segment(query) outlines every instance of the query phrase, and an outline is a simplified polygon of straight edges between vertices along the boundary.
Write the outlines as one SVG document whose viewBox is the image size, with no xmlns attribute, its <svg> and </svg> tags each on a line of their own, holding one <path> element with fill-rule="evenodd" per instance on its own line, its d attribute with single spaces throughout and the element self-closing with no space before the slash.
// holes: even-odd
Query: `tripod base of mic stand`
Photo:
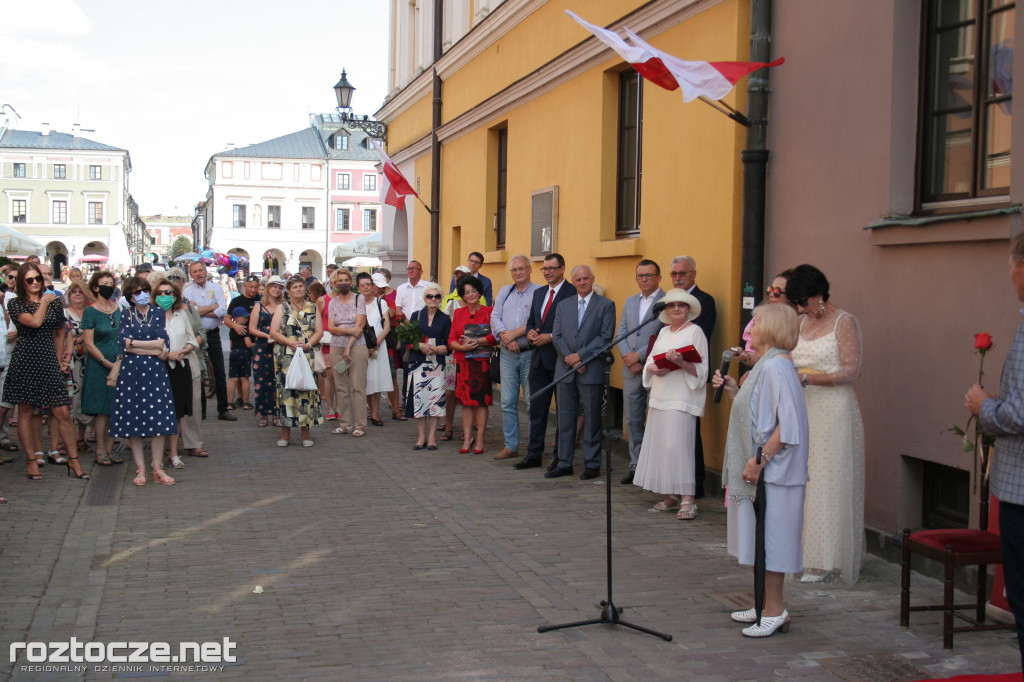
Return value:
<svg viewBox="0 0 1024 682">
<path fill-rule="evenodd" d="M 622 609 L 607 601 L 601 601 L 602 610 L 599 618 L 554 625 L 539 626 L 537 631 L 542 633 L 548 631 L 597 624 L 603 624 L 620 625 L 661 638 L 666 641 L 672 641 L 672 636 L 630 623 L 619 618 Z"/>
</svg>

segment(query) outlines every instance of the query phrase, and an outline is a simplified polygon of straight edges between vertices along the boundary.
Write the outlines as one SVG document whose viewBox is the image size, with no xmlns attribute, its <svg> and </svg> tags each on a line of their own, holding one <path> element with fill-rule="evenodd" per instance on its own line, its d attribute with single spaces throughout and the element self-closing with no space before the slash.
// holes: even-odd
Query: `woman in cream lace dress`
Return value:
<svg viewBox="0 0 1024 682">
<path fill-rule="evenodd" d="M 801 265 L 794 269 L 786 285 L 786 296 L 802 315 L 799 341 L 792 353 L 804 390 L 810 426 L 809 482 L 806 489 L 805 518 L 803 537 L 804 582 L 815 582 L 832 576 L 851 584 L 857 581 L 864 556 L 864 440 L 862 419 L 853 385 L 860 372 L 862 352 L 860 328 L 855 316 L 829 303 L 829 282 L 821 271 L 810 265 Z"/>
</svg>

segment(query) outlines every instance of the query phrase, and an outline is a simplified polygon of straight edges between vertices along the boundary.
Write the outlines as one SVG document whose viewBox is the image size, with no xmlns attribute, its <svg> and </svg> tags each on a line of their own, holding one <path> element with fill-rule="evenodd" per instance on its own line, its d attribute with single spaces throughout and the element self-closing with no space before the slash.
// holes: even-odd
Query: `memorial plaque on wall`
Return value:
<svg viewBox="0 0 1024 682">
<path fill-rule="evenodd" d="M 535 260 L 543 259 L 547 254 L 557 250 L 558 194 L 558 186 L 552 186 L 533 191 L 532 195 L 531 218 L 531 258 Z"/>
</svg>

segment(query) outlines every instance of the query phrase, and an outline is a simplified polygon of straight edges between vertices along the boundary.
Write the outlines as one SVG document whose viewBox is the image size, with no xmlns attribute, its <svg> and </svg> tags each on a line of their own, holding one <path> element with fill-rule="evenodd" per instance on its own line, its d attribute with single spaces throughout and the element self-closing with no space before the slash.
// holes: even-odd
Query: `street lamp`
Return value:
<svg viewBox="0 0 1024 682">
<path fill-rule="evenodd" d="M 344 68 L 340 78 L 334 88 L 338 104 L 337 110 L 343 123 L 348 127 L 364 131 L 371 137 L 387 140 L 387 127 L 385 123 L 374 120 L 370 120 L 368 116 L 364 115 L 360 118 L 351 113 L 351 101 L 355 88 L 348 80 Z"/>
</svg>

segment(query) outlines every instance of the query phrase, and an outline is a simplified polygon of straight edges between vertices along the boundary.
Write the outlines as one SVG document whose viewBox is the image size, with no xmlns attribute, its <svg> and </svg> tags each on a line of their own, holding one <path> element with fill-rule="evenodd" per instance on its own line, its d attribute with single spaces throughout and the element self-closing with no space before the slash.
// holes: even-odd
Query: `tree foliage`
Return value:
<svg viewBox="0 0 1024 682">
<path fill-rule="evenodd" d="M 191 251 L 193 246 L 191 238 L 185 235 L 180 235 L 173 240 L 171 248 L 171 257 L 172 259 Z"/>
</svg>

